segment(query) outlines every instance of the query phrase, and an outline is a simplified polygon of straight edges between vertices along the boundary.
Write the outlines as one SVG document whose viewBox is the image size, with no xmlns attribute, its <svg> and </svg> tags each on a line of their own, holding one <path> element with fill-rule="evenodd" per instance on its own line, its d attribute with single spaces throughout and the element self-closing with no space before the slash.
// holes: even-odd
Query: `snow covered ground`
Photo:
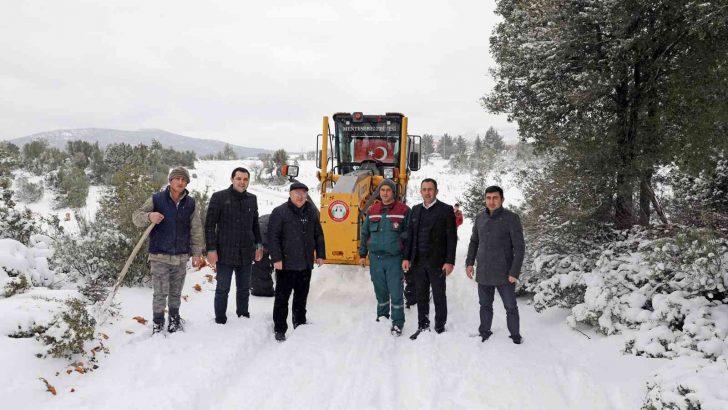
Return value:
<svg viewBox="0 0 728 410">
<path fill-rule="evenodd" d="M 426 333 L 415 341 L 390 336 L 388 323 L 375 322 L 375 300 L 367 269 L 356 267 L 326 266 L 314 270 L 308 304 L 309 324 L 289 331 L 286 343 L 275 343 L 272 333 L 272 298 L 251 297 L 251 318 L 234 318 L 234 290 L 229 301 L 230 322 L 223 326 L 213 323 L 214 283 L 204 278 L 210 268 L 188 272 L 181 314 L 187 320 L 185 333 L 151 337 L 151 323 L 143 325 L 132 319 L 135 315 L 151 319 L 151 288 L 122 289 L 116 300 L 121 303 L 121 316 L 98 330 L 109 337 L 103 341 L 110 354 L 100 356 L 98 370 L 83 374 L 69 369 L 67 360 L 34 358 L 41 345 L 33 339 L 0 338 L 0 393 L 4 408 L 35 409 L 157 408 L 162 409 L 264 408 L 449 409 L 472 408 L 507 409 L 634 409 L 642 406 L 647 378 L 669 365 L 670 361 L 621 354 L 622 336 L 603 337 L 585 329 L 591 340 L 566 326 L 567 311 L 554 309 L 540 315 L 522 299 L 520 307 L 524 345 L 512 345 L 505 326 L 505 313 L 497 297 L 492 339 L 482 344 L 477 336 L 478 306 L 476 285 L 464 275 L 464 263 L 471 226 L 468 220 L 460 227 L 456 269 L 447 281 L 449 316 L 445 334 Z M 0 300 L 0 330 L 5 332 L 27 322 L 34 315 L 44 315 L 44 304 L 66 293 L 35 288 L 32 292 Z M 439 161 L 416 173 L 409 204 L 417 203 L 417 183 L 426 176 L 439 180 L 442 200 L 452 203 L 464 188 L 470 175 L 449 175 L 445 162 Z M 214 191 L 228 186 L 230 171 L 242 162 L 199 162 L 190 189 L 203 190 L 208 184 Z M 262 215 L 287 199 L 286 189 L 267 188 L 253 182 L 249 190 L 257 195 Z M 312 162 L 301 162 L 301 180 L 312 188 L 316 186 Z M 416 330 L 416 308 L 406 311 L 405 335 Z M 43 376 L 59 393 L 53 397 L 38 378 Z M 517 188 L 504 186 L 507 198 L 520 198 Z"/>
</svg>

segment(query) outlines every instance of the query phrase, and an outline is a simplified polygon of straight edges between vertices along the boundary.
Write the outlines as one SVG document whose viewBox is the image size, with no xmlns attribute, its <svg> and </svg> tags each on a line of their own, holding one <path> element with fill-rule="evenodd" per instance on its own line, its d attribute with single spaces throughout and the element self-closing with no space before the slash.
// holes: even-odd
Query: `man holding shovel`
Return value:
<svg viewBox="0 0 728 410">
<path fill-rule="evenodd" d="M 160 333 L 164 328 L 165 321 L 164 310 L 168 305 L 169 317 L 168 333 L 172 333 L 182 329 L 182 320 L 179 314 L 181 295 L 186 273 L 186 263 L 192 253 L 192 265 L 198 266 L 204 245 L 203 240 L 203 231 L 198 208 L 186 188 L 190 180 L 189 172 L 181 166 L 171 170 L 168 178 L 169 184 L 163 191 L 153 194 L 132 216 L 133 223 L 138 227 L 148 226 L 151 222 L 156 224 L 149 236 L 149 259 L 151 268 L 153 287 L 153 333 Z"/>
</svg>

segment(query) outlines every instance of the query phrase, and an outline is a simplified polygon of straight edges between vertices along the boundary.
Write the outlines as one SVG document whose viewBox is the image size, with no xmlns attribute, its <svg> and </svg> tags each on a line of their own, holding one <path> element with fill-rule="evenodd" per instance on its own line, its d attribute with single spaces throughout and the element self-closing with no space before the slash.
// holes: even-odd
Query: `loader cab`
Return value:
<svg viewBox="0 0 728 410">
<path fill-rule="evenodd" d="M 393 178 L 399 173 L 402 119 L 404 115 L 397 113 L 388 113 L 384 115 L 364 115 L 356 111 L 355 113 L 338 113 L 333 116 L 334 127 L 333 152 L 335 173 L 343 175 L 362 169 L 372 170 L 373 175 L 382 176 L 386 178 Z"/>
</svg>

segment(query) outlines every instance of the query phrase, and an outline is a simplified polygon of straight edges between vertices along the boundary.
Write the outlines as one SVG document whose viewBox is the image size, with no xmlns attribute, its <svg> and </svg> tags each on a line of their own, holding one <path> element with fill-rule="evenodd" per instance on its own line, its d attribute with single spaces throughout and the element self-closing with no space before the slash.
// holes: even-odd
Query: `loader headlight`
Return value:
<svg viewBox="0 0 728 410">
<path fill-rule="evenodd" d="M 395 171 L 393 167 L 383 168 L 383 177 L 386 179 L 394 179 L 395 173 Z"/>
</svg>

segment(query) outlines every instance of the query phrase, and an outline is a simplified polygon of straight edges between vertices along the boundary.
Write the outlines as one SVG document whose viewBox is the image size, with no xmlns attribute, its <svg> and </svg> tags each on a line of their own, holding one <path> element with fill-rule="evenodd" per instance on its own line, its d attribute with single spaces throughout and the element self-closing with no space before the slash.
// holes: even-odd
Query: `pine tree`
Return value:
<svg viewBox="0 0 728 410">
<path fill-rule="evenodd" d="M 69 163 L 58 171 L 58 194 L 57 199 L 58 203 L 61 207 L 80 208 L 85 206 L 89 188 L 89 182 L 88 178 L 82 169 L 76 167 Z"/>
<path fill-rule="evenodd" d="M 437 153 L 439 153 L 443 159 L 449 159 L 453 153 L 454 149 L 454 141 L 452 137 L 446 133 L 440 138 L 437 147 Z"/>
<path fill-rule="evenodd" d="M 509 113 L 509 119 L 518 121 L 520 138 L 534 140 L 538 150 L 560 153 L 570 160 L 595 159 L 590 150 L 597 150 L 602 157 L 593 169 L 613 191 L 600 194 L 613 197 L 614 221 L 618 227 L 629 227 L 635 222 L 633 196 L 641 184 L 640 197 L 648 195 L 655 167 L 686 155 L 676 148 L 680 142 L 695 140 L 689 151 L 707 156 L 706 147 L 726 146 L 726 140 L 719 130 L 726 128 L 726 50 L 722 45 L 728 41 L 728 9 L 719 3 L 691 3 L 648 0 L 625 2 L 604 2 L 549 0 L 526 3 L 514 0 L 500 0 L 496 10 L 504 19 L 496 28 L 491 41 L 491 50 L 499 67 L 495 70 L 496 84 L 493 92 L 484 98 L 483 103 L 492 112 Z M 690 132 L 691 115 L 712 120 L 702 124 L 703 133 Z M 649 215 L 649 200 L 641 199 L 642 213 Z M 703 75 L 701 82 L 692 77 L 694 70 Z M 699 96 L 693 90 L 694 85 L 705 93 Z"/>
<path fill-rule="evenodd" d="M 454 169 L 461 170 L 469 168 L 468 164 L 469 160 L 469 147 L 467 142 L 462 136 L 458 136 L 454 142 L 454 151 L 450 158 L 450 166 Z"/>
<path fill-rule="evenodd" d="M 502 137 L 492 126 L 486 131 L 483 141 L 483 146 L 488 149 L 493 150 L 497 154 L 501 153 L 506 147 Z"/>
<path fill-rule="evenodd" d="M 431 154 L 435 152 L 434 138 L 432 134 L 423 134 L 421 138 L 421 152 L 423 157 L 427 158 Z"/>
</svg>

